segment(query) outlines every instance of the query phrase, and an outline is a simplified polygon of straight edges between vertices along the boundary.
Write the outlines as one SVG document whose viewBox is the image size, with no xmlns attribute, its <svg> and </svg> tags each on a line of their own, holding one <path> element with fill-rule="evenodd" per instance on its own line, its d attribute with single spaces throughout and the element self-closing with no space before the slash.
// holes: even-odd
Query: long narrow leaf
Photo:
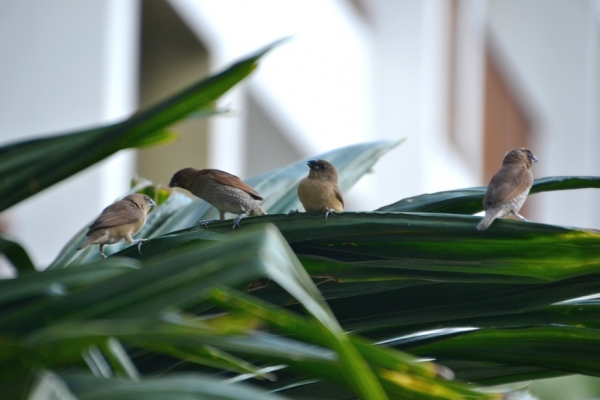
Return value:
<svg viewBox="0 0 600 400">
<path fill-rule="evenodd" d="M 233 290 L 222 287 L 213 289 L 210 294 L 211 299 L 221 305 L 234 310 L 242 310 L 263 319 L 273 326 L 282 330 L 286 333 L 305 341 L 312 341 L 320 339 L 318 326 L 310 321 L 294 315 L 284 310 L 274 308 L 266 303 L 242 294 Z M 432 363 L 419 363 L 412 356 L 391 350 L 378 348 L 367 344 L 368 342 L 360 338 L 348 335 L 350 339 L 366 360 L 380 367 L 388 368 L 400 372 L 405 372 L 431 378 L 436 377 L 439 373 L 448 374 L 444 369 Z"/>
<path fill-rule="evenodd" d="M 104 263 L 87 265 L 78 268 L 50 271 L 46 271 L 35 274 L 28 274 L 17 279 L 13 280 L 0 280 L 0 305 L 39 296 L 60 296 L 68 293 L 75 289 L 83 287 L 109 279 L 115 276 L 135 270 L 142 265 L 139 261 L 131 259 L 123 259 L 116 261 L 110 260 Z"/>
<path fill-rule="evenodd" d="M 169 197 L 168 201 L 158 207 L 150 214 L 144 227 L 137 237 L 153 238 L 196 225 L 199 220 L 212 218 L 216 215 L 214 208 L 204 201 L 199 199 L 191 201 L 185 196 L 176 192 Z M 300 205 L 296 193 L 297 186 L 301 179 L 307 176 L 307 159 L 299 161 L 289 166 L 271 171 L 247 180 L 248 183 L 256 187 L 265 200 L 261 205 L 270 213 L 287 212 L 291 209 L 297 209 Z M 328 152 L 317 157 L 331 161 L 337 167 L 340 178 L 340 186 L 343 191 L 349 190 L 377 161 L 380 157 L 397 146 L 400 142 L 381 141 L 350 146 Z M 73 264 L 82 264 L 98 260 L 100 256 L 96 247 L 92 246 L 81 251 L 76 251 L 77 247 L 83 240 L 86 229 L 82 229 L 63 249 L 55 260 L 51 264 L 50 268 L 62 267 Z M 109 255 L 129 246 L 126 242 L 108 247 L 105 252 Z M 145 255 L 159 254 L 151 245 L 147 251 L 145 244 L 143 250 Z M 223 238 L 221 234 L 217 237 Z"/>
<path fill-rule="evenodd" d="M 473 188 L 468 188 L 421 195 L 401 200 L 390 205 L 379 208 L 377 211 L 386 212 L 425 212 L 440 213 L 463 214 L 473 214 L 483 210 L 483 206 L 482 202 L 487 187 L 475 187 Z M 600 188 L 600 177 L 586 176 L 559 176 L 536 179 L 531 189 L 530 194 L 550 191 L 593 188 Z"/>
<path fill-rule="evenodd" d="M 497 221 L 493 227 L 483 233 L 476 229 L 478 217 L 423 213 L 347 213 L 332 215 L 326 220 L 323 215 L 295 214 L 288 217 L 280 215 L 245 218 L 242 228 L 269 222 L 277 226 L 311 275 L 332 277 L 340 281 L 404 279 L 409 278 L 439 281 L 505 283 L 519 283 L 548 282 L 600 272 L 600 234 L 594 231 L 509 220 Z M 148 255 L 151 247 L 158 246 L 154 252 L 165 251 L 187 242 L 209 239 L 218 240 L 219 236 L 231 232 L 229 222 L 213 223 L 209 228 L 198 227 L 174 233 L 148 243 Z M 120 254 L 132 257 L 139 257 L 131 247 Z"/>
<path fill-rule="evenodd" d="M 27 252 L 19 243 L 0 237 L 0 254 L 4 254 L 5 256 L 13 265 L 20 273 L 31 272 L 36 272 L 35 268 Z"/>
<path fill-rule="evenodd" d="M 5 326 L 9 332 L 14 332 L 34 329 L 52 321 L 90 319 L 109 315 L 114 317 L 154 315 L 166 306 L 188 308 L 202 302 L 204 292 L 217 282 L 228 282 L 234 286 L 247 282 L 258 275 L 265 274 L 285 288 L 312 314 L 322 327 L 321 333 L 340 358 L 339 364 L 347 382 L 366 398 L 386 398 L 385 393 L 364 361 L 348 340 L 320 297 L 312 282 L 278 232 L 272 226 L 256 230 L 249 229 L 222 243 L 179 251 L 177 256 L 152 259 L 142 269 L 109 280 L 51 302 L 37 303 L 19 310 L 7 313 L 1 317 L 0 326 Z M 223 252 L 228 247 L 236 251 Z M 222 257 L 227 253 L 231 257 Z"/>
<path fill-rule="evenodd" d="M 296 192 L 298 184 L 308 173 L 307 161 L 313 158 L 326 159 L 336 166 L 340 180 L 339 186 L 343 192 L 348 190 L 385 154 L 403 142 L 378 141 L 369 143 L 354 145 L 330 151 L 321 155 L 300 160 L 288 166 L 270 171 L 246 180 L 248 184 L 256 189 L 265 200 L 260 204 L 269 214 L 286 213 L 293 209 L 298 209 L 300 205 Z M 204 201 L 198 199 L 170 218 L 154 235 L 157 236 L 196 225 L 199 220 L 214 218 L 217 214 L 213 207 Z"/>
<path fill-rule="evenodd" d="M 568 327 L 538 327 L 522 329 L 488 329 L 472 332 L 412 349 L 417 354 L 442 358 L 485 361 L 513 365 L 524 365 L 600 376 L 600 366 L 597 361 L 600 356 L 600 331 L 591 329 Z M 411 346 L 420 344 L 413 342 Z M 564 341 L 568 337 L 568 344 Z"/>
<path fill-rule="evenodd" d="M 416 323 L 415 319 L 404 315 L 397 315 L 394 323 L 394 317 L 381 318 L 375 323 L 376 318 L 372 319 L 372 331 L 376 330 L 377 326 L 386 325 L 387 334 L 382 330 L 378 330 L 378 335 L 389 336 L 392 331 L 395 335 L 408 334 L 412 332 L 426 331 L 434 329 L 464 327 L 491 328 L 523 328 L 558 325 L 594 329 L 600 329 L 600 322 L 597 318 L 600 314 L 600 304 L 574 304 L 554 305 L 526 311 L 521 309 L 529 307 L 522 303 L 522 307 L 519 311 L 494 315 L 490 313 L 470 318 L 451 318 L 455 313 L 449 312 L 448 317 L 442 320 L 438 318 L 429 323 Z M 369 326 L 368 321 L 355 322 L 351 325 L 355 328 Z M 424 309 L 423 314 L 428 313 Z"/>
<path fill-rule="evenodd" d="M 598 293 L 600 289 L 600 276 L 592 275 L 546 284 L 511 285 L 503 284 L 479 284 L 434 283 L 424 286 L 418 286 L 386 292 L 378 295 L 368 295 L 353 299 L 345 298 L 330 300 L 330 305 L 345 328 L 356 331 L 379 340 L 385 340 L 419 331 L 448 327 L 477 326 L 480 318 L 482 326 L 492 326 L 496 318 L 500 319 L 528 312 L 535 313 L 551 304 L 579 296 Z M 561 316 L 557 321 L 569 322 L 566 316 Z M 354 306 L 351 312 L 348 312 L 350 304 Z M 536 323 L 533 315 L 531 323 Z M 393 301 L 400 298 L 403 302 Z M 454 321 L 463 321 L 463 324 Z"/>
<path fill-rule="evenodd" d="M 82 374 L 70 374 L 61 376 L 68 385 L 73 393 L 81 400 L 101 399 L 137 399 L 141 400 L 154 399 L 179 399 L 198 398 L 210 400 L 246 400 L 250 399 L 283 400 L 287 398 L 242 384 L 229 384 L 220 379 L 200 374 L 189 374 L 177 374 L 170 377 L 149 379 L 138 382 L 121 379 L 104 379 Z"/>
<path fill-rule="evenodd" d="M 164 101 L 134 115 L 122 122 L 112 125 L 94 129 L 13 144 L 0 149 L 0 172 L 4 178 L 0 181 L 0 211 L 5 210 L 20 201 L 64 179 L 125 148 L 143 146 L 168 140 L 173 136 L 162 131 L 173 123 L 200 109 L 211 106 L 214 101 L 253 71 L 256 67 L 258 59 L 274 46 L 274 44 L 241 61 L 224 71 L 192 86 Z"/>
</svg>

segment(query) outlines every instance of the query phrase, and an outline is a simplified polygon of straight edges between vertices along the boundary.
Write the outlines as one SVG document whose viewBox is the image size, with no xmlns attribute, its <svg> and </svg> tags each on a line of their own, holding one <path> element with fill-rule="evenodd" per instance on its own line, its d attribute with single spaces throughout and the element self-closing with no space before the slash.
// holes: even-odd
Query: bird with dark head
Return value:
<svg viewBox="0 0 600 400">
<path fill-rule="evenodd" d="M 240 221 L 243 216 L 250 215 L 265 215 L 266 213 L 259 205 L 257 201 L 263 200 L 259 193 L 236 176 L 220 170 L 214 169 L 208 169 L 198 170 L 191 168 L 186 168 L 176 172 L 171 179 L 169 187 L 177 187 L 185 189 L 217 208 L 220 214 L 220 220 L 224 220 L 226 212 L 238 215 L 233 224 L 233 229 L 240 226 Z M 203 221 L 198 223 L 207 227 L 210 221 Z"/>
<path fill-rule="evenodd" d="M 98 244 L 100 252 L 102 258 L 105 259 L 104 246 L 108 244 L 114 244 L 124 240 L 130 244 L 138 243 L 138 250 L 141 255 L 141 245 L 148 239 L 139 239 L 135 240 L 131 237 L 138 233 L 144 225 L 146 221 L 146 217 L 151 207 L 157 205 L 150 197 L 137 193 L 129 195 L 122 199 L 105 208 L 100 215 L 89 228 L 86 234 L 87 238 L 76 250 L 80 250 L 92 244 Z"/>
<path fill-rule="evenodd" d="M 511 213 L 523 221 L 528 221 L 518 213 L 526 199 L 533 183 L 533 175 L 531 171 L 532 165 L 538 160 L 534 154 L 529 150 L 525 148 L 519 148 L 510 151 L 505 155 L 502 166 L 498 172 L 494 175 L 489 184 L 483 200 L 483 204 L 486 215 L 479 223 L 477 227 L 478 230 L 484 230 L 488 228 L 496 218 L 503 218 Z"/>
<path fill-rule="evenodd" d="M 332 212 L 342 212 L 344 209 L 344 201 L 341 191 L 338 186 L 338 175 L 334 166 L 326 160 L 311 160 L 306 163 L 310 169 L 308 176 L 301 181 L 297 190 L 298 197 L 307 212 L 312 213 L 318 213 L 325 212 L 327 217 Z"/>
</svg>

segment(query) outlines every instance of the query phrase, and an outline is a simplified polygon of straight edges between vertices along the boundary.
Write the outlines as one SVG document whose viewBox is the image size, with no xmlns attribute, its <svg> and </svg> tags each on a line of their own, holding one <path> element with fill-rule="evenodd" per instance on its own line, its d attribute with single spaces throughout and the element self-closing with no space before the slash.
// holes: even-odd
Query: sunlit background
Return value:
<svg viewBox="0 0 600 400">
<path fill-rule="evenodd" d="M 170 146 L 120 153 L 1 214 L 0 229 L 25 245 L 40 269 L 51 261 L 66 242 L 104 208 L 127 191 L 131 177 L 136 174 L 165 186 L 173 172 L 184 167 L 219 168 L 244 178 L 346 145 L 381 139 L 406 141 L 387 156 L 346 196 L 349 210 L 369 210 L 421 193 L 487 184 L 508 149 L 529 146 L 541 161 L 533 167 L 535 177 L 558 175 L 600 175 L 600 0 L 330 0 L 3 0 L 0 4 L 0 144 L 108 123 L 122 118 L 276 40 L 291 38 L 263 59 L 252 77 L 220 100 L 218 107 L 229 112 L 209 120 L 192 118 L 173 127 L 182 134 L 179 141 Z M 533 221 L 600 229 L 600 191 L 583 190 L 532 195 L 521 213 Z M 542 399 L 575 399 L 572 393 L 560 396 L 561 382 Z M 577 399 L 593 399 L 594 392 L 581 393 Z M 577 387 L 585 391 L 588 377 Z"/>
</svg>

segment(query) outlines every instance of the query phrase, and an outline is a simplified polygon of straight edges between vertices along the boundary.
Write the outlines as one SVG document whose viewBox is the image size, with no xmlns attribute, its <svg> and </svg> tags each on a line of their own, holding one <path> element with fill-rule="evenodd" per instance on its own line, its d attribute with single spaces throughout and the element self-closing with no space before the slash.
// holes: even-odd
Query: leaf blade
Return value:
<svg viewBox="0 0 600 400">
<path fill-rule="evenodd" d="M 486 187 L 475 187 L 471 188 L 461 189 L 421 195 L 401 200 L 390 205 L 379 208 L 375 211 L 388 212 L 425 212 L 440 213 L 463 214 L 473 214 L 484 210 L 482 203 L 486 191 Z M 552 191 L 593 188 L 600 188 L 600 177 L 588 176 L 557 176 L 535 179 L 529 194 Z"/>
</svg>

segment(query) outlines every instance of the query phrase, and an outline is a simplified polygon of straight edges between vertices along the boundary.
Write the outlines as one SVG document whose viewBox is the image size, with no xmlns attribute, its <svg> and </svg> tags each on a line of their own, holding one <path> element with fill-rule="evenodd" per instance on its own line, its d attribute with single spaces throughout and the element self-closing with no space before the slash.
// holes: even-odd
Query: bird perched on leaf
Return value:
<svg viewBox="0 0 600 400">
<path fill-rule="evenodd" d="M 311 160 L 306 163 L 310 169 L 308 176 L 301 181 L 297 190 L 298 197 L 307 212 L 312 213 L 326 212 L 326 217 L 332 212 L 342 212 L 344 209 L 344 201 L 341 191 L 338 186 L 338 175 L 334 166 L 330 163 L 324 160 Z"/>
<path fill-rule="evenodd" d="M 533 163 L 538 161 L 535 155 L 529 150 L 525 148 L 519 148 L 510 151 L 505 155 L 502 166 L 498 172 L 492 178 L 486 192 L 483 202 L 485 213 L 485 217 L 478 223 L 477 230 L 484 230 L 488 228 L 496 218 L 503 218 L 511 213 L 521 220 L 528 221 L 517 213 L 524 203 L 531 188 L 533 183 L 533 175 L 531 171 Z"/>
<path fill-rule="evenodd" d="M 257 201 L 263 200 L 259 193 L 236 176 L 220 170 L 214 169 L 208 169 L 198 170 L 191 168 L 185 168 L 175 173 L 169 183 L 169 187 L 179 187 L 187 190 L 196 196 L 206 201 L 218 209 L 220 216 L 220 220 L 224 220 L 226 212 L 238 215 L 233 224 L 233 229 L 240 226 L 240 221 L 243 216 L 250 215 L 265 215 L 266 213 L 259 205 Z M 199 221 L 199 224 L 207 226 L 210 221 Z"/>
<path fill-rule="evenodd" d="M 130 244 L 138 243 L 138 250 L 141 255 L 141 245 L 148 239 L 139 239 L 135 240 L 131 237 L 138 233 L 144 225 L 146 221 L 146 217 L 151 207 L 156 205 L 154 201 L 149 197 L 145 195 L 136 193 L 129 195 L 122 199 L 105 208 L 100 215 L 89 228 L 86 234 L 87 238 L 76 250 L 80 250 L 92 244 L 98 244 L 100 252 L 102 258 L 105 259 L 104 246 L 108 244 L 114 244 L 124 240 Z"/>
</svg>

